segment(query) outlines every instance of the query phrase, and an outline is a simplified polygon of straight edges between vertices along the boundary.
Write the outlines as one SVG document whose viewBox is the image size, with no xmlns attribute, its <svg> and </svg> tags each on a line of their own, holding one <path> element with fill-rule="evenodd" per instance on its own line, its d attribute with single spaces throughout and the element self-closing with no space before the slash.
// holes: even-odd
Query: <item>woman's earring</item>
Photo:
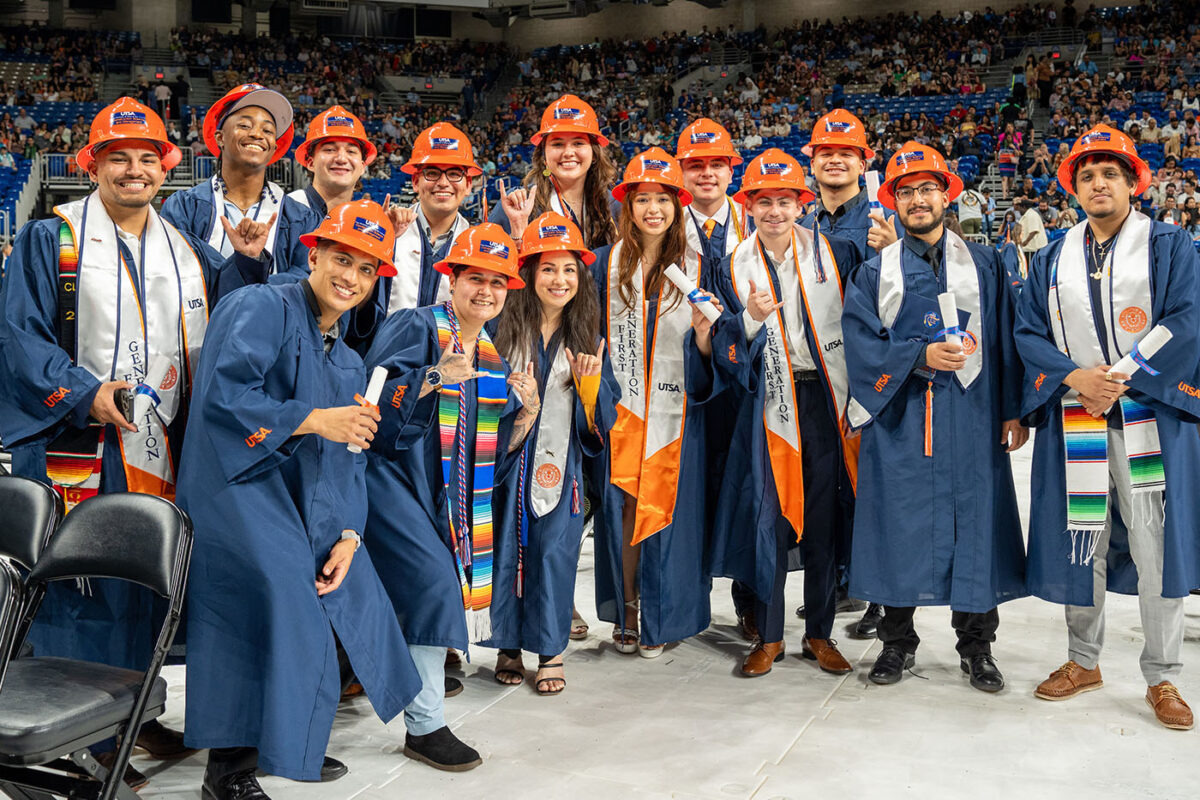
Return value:
<svg viewBox="0 0 1200 800">
<path fill-rule="evenodd" d="M 545 177 L 551 177 L 551 172 L 547 169 L 549 168 L 544 168 L 542 171 L 542 176 Z"/>
</svg>

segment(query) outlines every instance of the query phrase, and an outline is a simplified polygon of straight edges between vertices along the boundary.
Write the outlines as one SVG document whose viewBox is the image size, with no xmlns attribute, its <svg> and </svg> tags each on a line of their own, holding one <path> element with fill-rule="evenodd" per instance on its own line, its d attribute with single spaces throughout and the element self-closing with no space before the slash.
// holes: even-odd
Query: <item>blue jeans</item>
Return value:
<svg viewBox="0 0 1200 800">
<path fill-rule="evenodd" d="M 444 712 L 445 670 L 446 648 L 442 646 L 422 646 L 409 644 L 409 650 L 422 681 L 422 689 L 404 710 L 404 715 L 407 731 L 414 736 L 423 736 L 445 727 Z"/>
</svg>

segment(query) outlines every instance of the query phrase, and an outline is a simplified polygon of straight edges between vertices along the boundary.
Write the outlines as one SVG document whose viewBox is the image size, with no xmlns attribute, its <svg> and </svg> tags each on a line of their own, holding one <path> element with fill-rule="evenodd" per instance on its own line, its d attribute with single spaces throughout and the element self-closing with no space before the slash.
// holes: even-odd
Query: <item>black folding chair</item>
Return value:
<svg viewBox="0 0 1200 800">
<path fill-rule="evenodd" d="M 143 722 L 163 714 L 167 685 L 159 675 L 181 618 L 192 542 L 191 522 L 184 513 L 166 500 L 143 494 L 98 495 L 78 505 L 59 526 L 33 566 L 25 584 L 27 616 L 35 615 L 49 581 L 84 578 L 110 578 L 140 583 L 168 600 L 169 611 L 159 633 L 149 667 L 143 672 L 60 658 L 38 657 L 11 660 L 0 694 L 0 792 L 18 800 L 49 800 L 54 797 L 136 800 L 137 796 L 121 781 L 137 736 L 122 734 L 139 730 Z M 111 771 L 106 770 L 91 757 L 88 747 L 115 736 L 122 737 Z M 15 641 L 5 652 L 21 644 Z"/>
<path fill-rule="evenodd" d="M 32 569 L 50 536 L 57 527 L 63 516 L 63 504 L 61 498 L 49 486 L 29 479 L 9 476 L 0 478 L 0 560 L 7 559 L 27 571 Z M 25 640 L 33 617 L 28 613 L 18 621 L 13 645 L 18 649 Z M 10 652 L 0 647 L 0 654 Z M 16 657 L 18 652 L 14 649 L 11 656 Z M 0 665 L 0 678 L 4 668 Z"/>
</svg>

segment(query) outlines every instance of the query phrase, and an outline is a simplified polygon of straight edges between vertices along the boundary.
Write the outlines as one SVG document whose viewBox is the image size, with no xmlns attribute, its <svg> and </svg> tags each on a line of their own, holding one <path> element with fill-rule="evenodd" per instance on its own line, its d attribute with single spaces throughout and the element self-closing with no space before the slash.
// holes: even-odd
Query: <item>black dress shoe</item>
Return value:
<svg viewBox="0 0 1200 800">
<path fill-rule="evenodd" d="M 878 626 L 884 615 L 883 606 L 870 602 L 863 616 L 853 627 L 850 632 L 851 638 L 860 639 L 870 639 L 875 638 Z"/>
<path fill-rule="evenodd" d="M 255 775 L 255 768 L 228 774 L 215 781 L 211 779 L 210 774 L 206 772 L 202 788 L 202 800 L 270 800 L 269 796 L 264 792 Z"/>
<path fill-rule="evenodd" d="M 961 670 L 970 676 L 970 682 L 971 686 L 981 691 L 992 693 L 1000 691 L 1004 686 L 1004 679 L 993 658 L 990 654 L 979 654 L 966 658 L 961 658 L 960 663 Z"/>
<path fill-rule="evenodd" d="M 835 614 L 841 614 L 861 611 L 866 608 L 868 604 L 864 601 L 851 598 L 847 596 L 839 596 L 836 602 L 835 609 Z M 806 619 L 806 606 L 801 606 L 796 609 L 796 615 L 802 619 Z"/>
<path fill-rule="evenodd" d="M 326 756 L 322 764 L 320 782 L 331 782 L 337 780 L 349 773 L 348 767 L 343 763 L 333 758 Z"/>
<path fill-rule="evenodd" d="M 900 681 L 905 670 L 911 668 L 915 663 L 915 655 L 895 646 L 885 646 L 876 661 L 868 677 L 874 684 L 885 685 L 895 684 Z"/>
<path fill-rule="evenodd" d="M 462 682 L 456 678 L 446 676 L 444 686 L 444 697 L 453 697 L 462 693 L 464 687 Z"/>
<path fill-rule="evenodd" d="M 410 733 L 406 734 L 404 753 L 408 757 L 425 763 L 440 770 L 457 772 L 470 770 L 480 765 L 482 760 L 478 752 L 461 741 L 445 726 L 429 734 L 417 736 Z"/>
</svg>

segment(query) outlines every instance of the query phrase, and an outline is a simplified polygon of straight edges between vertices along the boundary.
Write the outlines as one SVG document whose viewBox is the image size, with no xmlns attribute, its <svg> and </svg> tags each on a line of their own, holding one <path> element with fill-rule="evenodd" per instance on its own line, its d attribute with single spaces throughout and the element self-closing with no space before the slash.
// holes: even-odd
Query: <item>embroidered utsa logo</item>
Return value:
<svg viewBox="0 0 1200 800">
<path fill-rule="evenodd" d="M 558 467 L 552 464 L 544 464 L 535 471 L 535 479 L 540 487 L 549 489 L 558 485 L 561 481 L 561 472 Z"/>
<path fill-rule="evenodd" d="M 256 431 L 251 433 L 245 440 L 247 446 L 252 448 L 265 439 L 273 430 L 261 427 Z"/>
<path fill-rule="evenodd" d="M 1046 373 L 1039 373 L 1035 381 L 1035 391 L 1040 391 L 1043 383 L 1046 377 Z"/>
<path fill-rule="evenodd" d="M 968 356 L 973 355 L 979 346 L 975 338 L 971 333 L 964 331 L 962 335 L 962 346 L 964 354 Z"/>
<path fill-rule="evenodd" d="M 169 390 L 175 386 L 178 380 L 178 372 L 175 366 L 171 364 L 159 387 L 160 392 Z"/>
<path fill-rule="evenodd" d="M 883 373 L 874 385 L 874 390 L 881 393 L 890 380 L 891 374 Z"/>
<path fill-rule="evenodd" d="M 1200 398 L 1200 390 L 1184 382 L 1180 382 L 1178 385 L 1178 389 L 1182 392 L 1194 398 Z"/>
<path fill-rule="evenodd" d="M 45 406 L 52 408 L 72 390 L 60 386 L 46 398 L 45 398 L 43 402 Z"/>
<path fill-rule="evenodd" d="M 827 352 L 831 352 L 836 349 L 841 347 L 843 343 L 841 339 L 838 339 L 831 342 L 827 343 L 823 345 L 823 350 Z"/>
<path fill-rule="evenodd" d="M 678 384 L 659 382 L 657 388 L 661 391 L 679 393 L 682 391 Z"/>
<path fill-rule="evenodd" d="M 399 408 L 401 405 L 407 390 L 407 385 L 402 385 L 397 387 L 389 403 L 395 408 Z"/>
<path fill-rule="evenodd" d="M 924 323 L 927 328 L 934 328 L 939 324 L 940 320 L 939 316 L 933 312 L 928 312 L 924 318 Z"/>
<path fill-rule="evenodd" d="M 1137 333 L 1141 331 L 1146 327 L 1148 320 L 1146 313 L 1141 308 L 1134 306 L 1130 306 L 1123 310 L 1118 317 L 1118 322 L 1122 329 L 1130 333 Z"/>
<path fill-rule="evenodd" d="M 738 362 L 736 355 L 736 345 L 731 344 L 728 348 L 728 352 L 727 356 L 729 361 L 732 363 L 737 364 Z"/>
</svg>

